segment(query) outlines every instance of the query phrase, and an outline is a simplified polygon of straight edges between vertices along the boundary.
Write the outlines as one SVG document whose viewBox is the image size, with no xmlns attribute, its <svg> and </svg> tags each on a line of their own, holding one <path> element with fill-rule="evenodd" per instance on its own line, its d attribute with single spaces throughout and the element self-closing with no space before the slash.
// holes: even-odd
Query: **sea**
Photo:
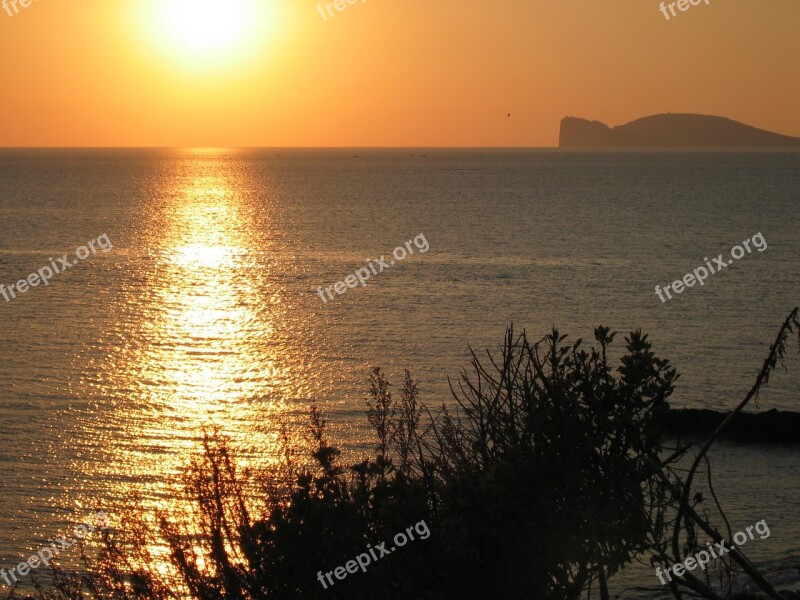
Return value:
<svg viewBox="0 0 800 600">
<path fill-rule="evenodd" d="M 672 406 L 730 410 L 748 393 L 783 320 L 800 301 L 800 153 L 789 151 L 584 151 L 549 149 L 10 149 L 0 150 L 0 283 L 7 288 L 65 257 L 73 266 L 0 302 L 0 566 L 9 569 L 100 508 L 112 519 L 137 495 L 146 507 L 170 506 L 188 460 L 199 452 L 203 434 L 218 427 L 253 465 L 275 459 L 281 429 L 301 430 L 313 401 L 329 420 L 329 436 L 352 457 L 363 456 L 373 444 L 364 412 L 370 372 L 380 366 L 399 394 L 405 368 L 417 379 L 421 401 L 432 407 L 454 402 L 450 388 L 470 366 L 471 353 L 497 352 L 508 325 L 536 340 L 553 330 L 590 345 L 598 325 L 618 330 L 617 351 L 630 331 L 645 330 L 657 355 L 670 360 L 680 374 Z M 772 534 L 748 542 L 746 553 L 774 579 L 796 585 L 800 556 L 800 447 L 724 443 L 712 452 L 715 486 L 735 531 L 765 519 Z M 800 361 L 793 342 L 786 361 L 748 410 L 799 410 Z M 651 567 L 631 566 L 611 579 L 612 592 L 619 598 L 658 598 L 665 594 Z M 656 292 L 720 257 L 727 266 L 662 301 Z M 365 285 L 336 284 L 371 264 Z"/>
</svg>

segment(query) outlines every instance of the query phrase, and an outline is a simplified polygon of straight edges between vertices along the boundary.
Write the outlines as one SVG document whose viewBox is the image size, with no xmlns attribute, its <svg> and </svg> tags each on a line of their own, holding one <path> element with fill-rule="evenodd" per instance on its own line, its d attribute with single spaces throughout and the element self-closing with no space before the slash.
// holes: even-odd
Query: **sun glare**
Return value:
<svg viewBox="0 0 800 600">
<path fill-rule="evenodd" d="M 163 24 L 167 33 L 188 50 L 201 52 L 210 51 L 221 51 L 229 48 L 246 35 L 254 19 L 253 0 L 226 0 L 222 2 L 215 0 L 163 0 Z"/>
<path fill-rule="evenodd" d="M 136 0 L 136 3 L 126 3 L 125 15 L 138 23 L 132 42 L 140 45 L 144 40 L 153 53 L 146 51 L 143 55 L 146 61 L 159 61 L 167 69 L 180 68 L 182 73 L 208 73 L 222 68 L 228 73 L 254 67 L 268 56 L 273 56 L 286 23 L 282 0 Z"/>
</svg>

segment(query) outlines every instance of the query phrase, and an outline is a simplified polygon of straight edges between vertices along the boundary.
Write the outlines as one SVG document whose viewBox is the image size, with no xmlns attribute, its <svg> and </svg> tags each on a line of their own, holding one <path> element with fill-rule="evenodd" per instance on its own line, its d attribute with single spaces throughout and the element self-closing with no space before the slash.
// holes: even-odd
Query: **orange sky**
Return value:
<svg viewBox="0 0 800 600">
<path fill-rule="evenodd" d="M 323 21 L 314 0 L 219 0 L 211 7 L 219 13 L 203 20 L 182 0 L 35 0 L 12 17 L 0 8 L 0 146 L 557 146 L 559 120 L 567 114 L 617 124 L 658 112 L 689 112 L 717 114 L 781 133 L 800 136 L 800 76 L 797 29 L 800 22 L 800 0 L 709 0 L 666 21 L 656 0 L 361 0 Z M 234 3 L 252 5 L 243 25 L 235 22 L 232 43 L 212 49 L 208 40 L 229 26 Z M 178 13 L 169 20 L 165 15 L 170 2 Z"/>
</svg>

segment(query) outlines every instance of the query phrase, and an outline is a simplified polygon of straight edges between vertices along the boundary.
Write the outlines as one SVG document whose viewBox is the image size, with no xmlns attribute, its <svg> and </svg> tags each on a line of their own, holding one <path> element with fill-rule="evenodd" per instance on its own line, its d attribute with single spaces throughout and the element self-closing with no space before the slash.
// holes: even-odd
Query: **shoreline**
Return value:
<svg viewBox="0 0 800 600">
<path fill-rule="evenodd" d="M 741 413 L 735 416 L 721 438 L 730 441 L 745 443 L 757 442 L 761 443 L 800 444 L 800 413 L 773 409 L 768 411 L 757 413 Z M 713 432 L 716 428 L 730 413 L 706 409 L 672 408 L 667 419 L 667 435 L 674 437 L 706 436 Z"/>
</svg>

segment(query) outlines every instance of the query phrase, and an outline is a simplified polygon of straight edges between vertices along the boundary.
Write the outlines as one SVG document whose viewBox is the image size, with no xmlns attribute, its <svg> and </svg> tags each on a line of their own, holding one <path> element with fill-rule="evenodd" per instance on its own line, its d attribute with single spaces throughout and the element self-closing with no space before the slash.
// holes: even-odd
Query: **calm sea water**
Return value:
<svg viewBox="0 0 800 600">
<path fill-rule="evenodd" d="M 555 326 L 572 337 L 588 339 L 600 323 L 622 332 L 642 328 L 682 375 L 672 402 L 677 406 L 729 408 L 745 395 L 782 320 L 800 301 L 800 153 L 487 151 L 405 150 L 0 151 L 0 283 L 9 285 L 105 233 L 114 245 L 8 303 L 0 299 L 0 566 L 10 567 L 98 505 L 110 512 L 138 489 L 149 503 L 169 503 L 172 484 L 203 429 L 214 423 L 238 442 L 254 444 L 270 455 L 280 421 L 299 419 L 313 397 L 332 419 L 333 435 L 355 454 L 367 445 L 363 404 L 371 366 L 381 365 L 398 383 L 406 367 L 418 378 L 423 400 L 434 405 L 448 399 L 447 378 L 468 365 L 468 348 L 497 348 L 509 322 L 539 337 Z M 720 486 L 738 527 L 767 518 L 773 536 L 751 544 L 753 556 L 775 570 L 800 564 L 800 452 L 790 448 L 733 447 L 719 448 Z M 769 244 L 664 304 L 654 295 L 655 284 L 665 285 L 759 232 Z M 325 305 L 316 293 L 421 233 L 431 245 Z M 759 408 L 798 409 L 799 360 L 793 355 L 759 400 Z M 617 579 L 617 587 L 653 582 L 652 571 L 634 569 Z"/>
</svg>

